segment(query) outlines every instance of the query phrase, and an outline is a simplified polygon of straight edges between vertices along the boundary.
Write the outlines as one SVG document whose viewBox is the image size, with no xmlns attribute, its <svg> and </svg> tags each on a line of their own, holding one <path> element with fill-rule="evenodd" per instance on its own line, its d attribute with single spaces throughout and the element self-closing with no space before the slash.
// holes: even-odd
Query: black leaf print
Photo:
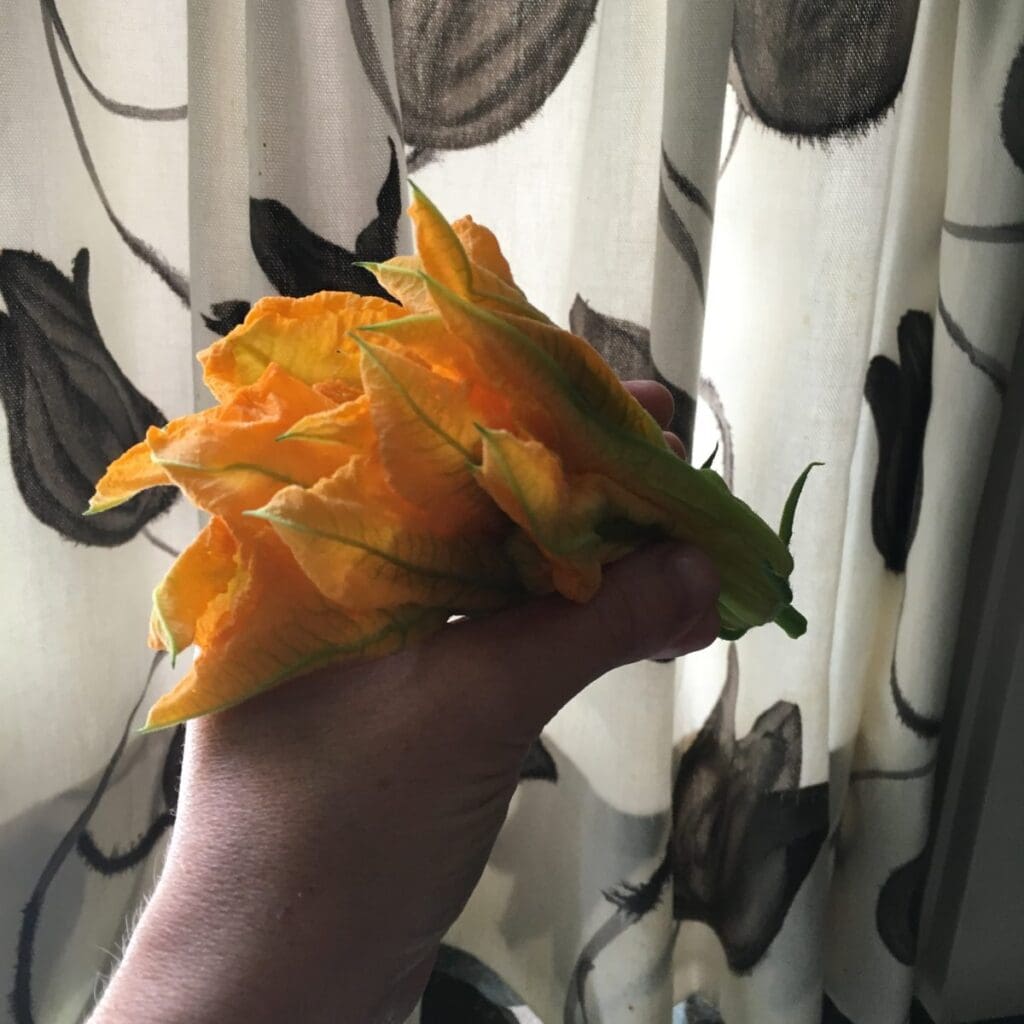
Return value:
<svg viewBox="0 0 1024 1024">
<path fill-rule="evenodd" d="M 493 1004 L 503 1007 L 525 1006 L 525 1000 L 519 995 L 489 966 L 473 955 L 452 945 L 442 944 L 439 949 L 434 971 L 456 979 L 471 986 Z"/>
<path fill-rule="evenodd" d="M 873 489 L 871 522 L 873 539 L 889 570 L 898 573 L 905 572 L 907 558 L 918 521 L 922 487 L 922 453 L 931 400 L 933 322 L 928 313 L 911 310 L 900 319 L 897 335 L 900 363 L 896 363 L 886 356 L 876 356 L 870 362 L 863 392 L 873 415 L 878 441 L 878 466 Z"/>
<path fill-rule="evenodd" d="M 881 888 L 876 905 L 876 925 L 880 936 L 893 957 L 903 964 L 909 966 L 915 962 L 921 905 L 928 867 L 929 858 L 927 848 L 916 857 L 894 870 Z"/>
<path fill-rule="evenodd" d="M 44 866 L 22 911 L 22 920 L 18 935 L 13 987 L 9 995 L 9 1004 L 14 1024 L 34 1024 L 35 1018 L 33 1007 L 33 970 L 36 938 L 41 915 L 49 889 L 68 856 L 76 846 L 79 834 L 87 827 L 107 788 L 126 747 L 132 723 L 147 693 L 157 667 L 165 655 L 158 651 L 153 657 L 142 689 L 127 717 L 120 739 L 104 770 L 94 791 L 86 805 L 59 842 Z"/>
<path fill-rule="evenodd" d="M 907 1020 L 907 1024 L 936 1024 L 919 999 L 914 998 L 911 1003 Z M 1023 1024 L 1020 1015 L 1004 1018 L 1000 1018 L 983 1022 L 975 1022 L 975 1024 Z"/>
<path fill-rule="evenodd" d="M 250 225 L 253 251 L 261 268 L 281 295 L 299 297 L 324 290 L 357 292 L 361 294 L 385 294 L 366 269 L 352 266 L 358 260 L 371 260 L 370 256 L 348 250 L 331 242 L 307 228 L 286 205 L 276 200 L 251 198 L 250 203 Z"/>
<path fill-rule="evenodd" d="M 273 199 L 250 199 L 250 228 L 253 251 L 261 268 L 280 294 L 295 297 L 312 294 L 323 290 L 355 292 L 361 294 L 388 297 L 368 271 L 353 264 L 359 261 L 383 261 L 395 255 L 398 223 L 401 213 L 400 177 L 394 141 L 388 139 L 391 155 L 388 174 L 377 196 L 377 216 L 359 233 L 354 251 L 350 251 L 323 238 L 309 229 L 282 203 Z"/>
<path fill-rule="evenodd" d="M 684 1001 L 684 1016 L 685 1024 L 724 1024 L 724 1020 L 716 1007 L 710 1002 L 699 994 L 692 994 Z"/>
<path fill-rule="evenodd" d="M 420 1024 L 452 1024 L 456 1022 L 467 1024 L 517 1024 L 519 1018 L 510 1010 L 493 1003 L 471 985 L 454 977 L 435 971 L 431 976 L 422 997 Z"/>
<path fill-rule="evenodd" d="M 615 905 L 633 921 L 638 920 L 658 906 L 665 885 L 671 876 L 671 857 L 668 853 L 665 858 L 648 880 L 639 884 L 624 883 L 603 893 L 606 899 Z"/>
<path fill-rule="evenodd" d="M 671 393 L 675 403 L 675 411 L 669 428 L 679 436 L 689 452 L 691 445 L 696 402 L 687 392 L 668 380 L 655 364 L 651 352 L 649 330 L 629 321 L 610 317 L 596 311 L 577 294 L 570 312 L 570 328 L 572 332 L 586 339 L 614 370 L 621 379 L 653 379 L 664 385 Z"/>
<path fill-rule="evenodd" d="M 674 886 L 674 916 L 679 920 L 703 920 L 717 933 L 733 971 L 748 971 L 761 959 L 780 929 L 790 905 L 817 856 L 828 829 L 828 784 L 799 788 L 802 754 L 801 714 L 798 706 L 781 700 L 760 715 L 747 735 L 737 740 L 734 723 L 738 685 L 738 658 L 735 645 L 730 645 L 727 682 L 714 711 L 680 761 L 673 796 L 673 829 L 669 855 Z"/>
<path fill-rule="evenodd" d="M 671 204 L 663 185 L 659 186 L 658 213 L 659 224 L 675 250 L 689 269 L 696 285 L 702 305 L 705 301 L 705 290 L 704 275 L 700 255 L 694 238 L 677 212 Z"/>
<path fill-rule="evenodd" d="M 558 775 L 556 763 L 539 737 L 531 745 L 527 753 L 520 770 L 520 780 L 541 780 L 553 782 L 557 782 Z"/>
<path fill-rule="evenodd" d="M 413 147 L 406 152 L 406 165 L 408 174 L 413 174 L 434 161 L 440 156 L 442 152 L 428 147 Z"/>
<path fill-rule="evenodd" d="M 821 1024 L 854 1024 L 853 1021 L 840 1011 L 828 994 L 826 992 L 823 997 Z"/>
<path fill-rule="evenodd" d="M 228 334 L 232 329 L 243 322 L 251 307 L 249 302 L 242 300 L 228 300 L 212 304 L 210 314 L 201 314 L 204 322 L 209 330 L 221 336 Z"/>
<path fill-rule="evenodd" d="M 915 709 L 906 698 L 900 686 L 897 675 L 894 658 L 890 673 L 890 690 L 899 720 L 907 728 L 923 739 L 933 739 L 939 735 L 941 731 L 942 721 L 941 717 L 923 714 Z"/>
<path fill-rule="evenodd" d="M 468 5 L 457 0 L 391 0 L 390 7 L 400 103 L 381 97 L 387 109 L 401 108 L 405 143 L 413 147 L 431 149 L 462 149 L 488 143 L 520 126 L 539 109 L 567 73 L 581 47 L 594 18 L 596 0 L 550 0 L 542 4 L 503 0 Z M 380 96 L 384 85 L 380 54 L 365 33 L 355 33 L 367 77 Z"/>
<path fill-rule="evenodd" d="M 76 846 L 78 854 L 93 869 L 106 876 L 119 874 L 136 866 L 150 853 L 165 831 L 173 824 L 178 798 L 182 765 L 184 737 L 184 726 L 180 725 L 173 732 L 166 754 L 161 779 L 165 807 L 144 832 L 124 851 L 113 850 L 109 855 L 100 850 L 90 830 L 85 828 L 80 832 Z"/>
<path fill-rule="evenodd" d="M 800 788 L 802 756 L 802 723 L 798 705 L 779 700 L 759 716 L 748 734 L 740 740 L 735 736 L 735 711 L 740 677 L 736 644 L 729 645 L 727 680 L 718 703 L 678 764 L 672 802 L 673 826 L 667 857 L 648 882 L 638 886 L 623 885 L 605 895 L 632 921 L 654 908 L 669 877 L 673 879 L 673 913 L 676 920 L 702 920 L 717 933 L 732 971 L 743 972 L 754 968 L 778 933 L 794 898 L 815 861 L 828 830 L 828 786 L 824 783 Z"/>
<path fill-rule="evenodd" d="M 250 235 L 253 252 L 262 270 L 281 295 L 299 297 L 322 291 L 347 291 L 363 295 L 390 298 L 368 271 L 354 264 L 358 262 L 382 262 L 396 255 L 398 225 L 401 214 L 401 187 L 399 165 L 394 142 L 389 137 L 390 159 L 388 172 L 376 198 L 377 215 L 359 233 L 352 252 L 311 231 L 285 204 L 273 199 L 250 198 Z M 235 299 L 216 302 L 203 317 L 208 329 L 223 336 L 244 320 L 251 306 L 247 301 Z"/>
<path fill-rule="evenodd" d="M 115 546 L 131 540 L 149 521 L 166 510 L 178 495 L 173 487 L 154 488 L 99 517 L 82 517 L 95 486 L 108 464 L 143 437 L 148 426 L 166 423 L 161 411 L 132 385 L 107 350 L 93 315 L 88 291 L 89 251 L 82 248 L 74 259 L 72 280 L 38 254 L 16 250 L 0 251 L 0 290 L 9 312 L 0 314 L 0 396 L 7 416 L 11 462 L 18 487 L 29 510 L 42 522 L 70 540 L 98 546 Z"/>
<path fill-rule="evenodd" d="M 889 112 L 903 86 L 915 33 L 919 0 L 736 0 L 730 78 L 745 113 L 785 135 L 809 140 L 862 132 Z"/>
<path fill-rule="evenodd" d="M 1004 145 L 1017 167 L 1024 171 L 1024 44 L 1022 44 L 1010 66 L 1004 90 L 1001 106 L 1001 132 Z"/>
</svg>

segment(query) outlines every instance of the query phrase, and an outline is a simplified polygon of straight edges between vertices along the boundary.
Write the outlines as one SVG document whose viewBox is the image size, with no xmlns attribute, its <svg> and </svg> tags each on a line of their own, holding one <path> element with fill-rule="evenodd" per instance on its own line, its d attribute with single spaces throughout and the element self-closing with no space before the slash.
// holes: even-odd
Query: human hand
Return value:
<svg viewBox="0 0 1024 1024">
<path fill-rule="evenodd" d="M 604 583 L 593 601 L 581 606 L 552 595 L 482 619 L 462 620 L 402 652 L 381 660 L 326 668 L 225 712 L 189 723 L 177 820 L 162 877 L 92 1023 L 319 1022 L 403 1022 L 426 985 L 441 940 L 476 886 L 504 820 L 527 749 L 553 715 L 590 682 L 616 666 L 651 657 L 673 657 L 707 646 L 718 633 L 716 573 L 706 557 L 692 547 L 665 544 L 648 547 L 606 568 Z M 635 382 L 627 386 L 664 426 L 673 415 L 669 392 L 653 382 Z"/>
</svg>

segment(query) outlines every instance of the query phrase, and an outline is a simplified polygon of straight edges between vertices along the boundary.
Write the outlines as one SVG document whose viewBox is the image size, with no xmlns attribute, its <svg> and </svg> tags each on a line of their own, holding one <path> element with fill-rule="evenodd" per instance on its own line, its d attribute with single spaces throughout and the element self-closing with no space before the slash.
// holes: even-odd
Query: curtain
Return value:
<svg viewBox="0 0 1024 1024">
<path fill-rule="evenodd" d="M 796 643 L 770 627 L 672 664 L 644 663 L 609 674 L 566 707 L 534 745 L 490 865 L 445 945 L 418 1015 L 422 1021 L 669 1022 L 901 1024 L 911 1007 L 917 914 L 925 874 L 931 781 L 970 536 L 1024 305 L 1024 5 L 966 0 L 310 0 L 195 0 L 124 5 L 106 0 L 7 0 L 0 22 L 0 388 L 6 417 L 0 484 L 0 694 L 0 959 L 9 1018 L 19 1024 L 83 1020 L 156 876 L 176 804 L 182 733 L 137 736 L 141 712 L 177 675 L 145 647 L 150 590 L 198 526 L 193 511 L 158 490 L 96 520 L 79 515 L 106 464 L 154 424 L 203 404 L 193 354 L 238 322 L 258 296 L 371 287 L 356 261 L 408 251 L 407 174 L 451 217 L 467 213 L 497 231 L 524 292 L 555 321 L 586 337 L 623 377 L 656 377 L 676 396 L 675 427 L 699 462 L 710 456 L 735 492 L 772 520 L 801 468 L 816 460 L 795 524 L 793 588 L 810 630 Z"/>
</svg>

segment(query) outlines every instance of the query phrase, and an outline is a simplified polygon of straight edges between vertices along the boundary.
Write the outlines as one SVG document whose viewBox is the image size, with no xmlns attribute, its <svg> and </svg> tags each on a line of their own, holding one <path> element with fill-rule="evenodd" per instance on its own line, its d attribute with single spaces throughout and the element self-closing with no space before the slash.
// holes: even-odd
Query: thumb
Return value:
<svg viewBox="0 0 1024 1024">
<path fill-rule="evenodd" d="M 602 586 L 590 602 L 578 605 L 559 596 L 545 597 L 465 626 L 462 640 L 471 644 L 469 655 L 493 666 L 493 694 L 499 702 L 502 721 L 515 720 L 536 733 L 561 707 L 588 684 L 615 667 L 648 658 L 671 658 L 705 647 L 717 637 L 719 625 L 716 603 L 719 591 L 718 575 L 710 559 L 694 546 L 674 544 L 650 545 L 605 568 Z"/>
</svg>

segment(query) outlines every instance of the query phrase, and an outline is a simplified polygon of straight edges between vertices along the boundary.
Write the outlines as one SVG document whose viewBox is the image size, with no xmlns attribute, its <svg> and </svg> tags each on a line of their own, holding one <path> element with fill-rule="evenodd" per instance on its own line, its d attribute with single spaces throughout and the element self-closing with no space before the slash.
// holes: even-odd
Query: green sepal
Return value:
<svg viewBox="0 0 1024 1024">
<path fill-rule="evenodd" d="M 785 503 L 779 530 L 779 536 L 785 546 L 789 548 L 792 535 L 794 518 L 797 504 L 810 471 L 817 466 L 824 466 L 823 462 L 810 462 L 795 481 Z"/>
<path fill-rule="evenodd" d="M 801 637 L 806 632 L 807 626 L 806 618 L 791 605 L 787 605 L 775 618 L 775 623 L 781 627 L 788 636 L 795 639 Z"/>
</svg>

